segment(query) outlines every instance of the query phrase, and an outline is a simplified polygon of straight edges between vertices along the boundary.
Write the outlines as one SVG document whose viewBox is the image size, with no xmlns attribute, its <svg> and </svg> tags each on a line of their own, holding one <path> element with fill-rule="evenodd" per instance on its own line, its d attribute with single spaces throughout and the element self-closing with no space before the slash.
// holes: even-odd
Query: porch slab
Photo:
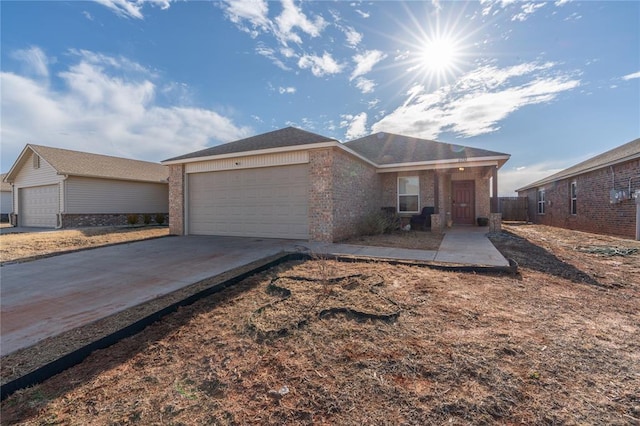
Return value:
<svg viewBox="0 0 640 426">
<path fill-rule="evenodd" d="M 490 241 L 486 235 L 489 231 L 489 227 L 458 226 L 447 230 L 435 257 L 435 262 L 488 266 L 508 267 L 509 263 Z"/>
</svg>

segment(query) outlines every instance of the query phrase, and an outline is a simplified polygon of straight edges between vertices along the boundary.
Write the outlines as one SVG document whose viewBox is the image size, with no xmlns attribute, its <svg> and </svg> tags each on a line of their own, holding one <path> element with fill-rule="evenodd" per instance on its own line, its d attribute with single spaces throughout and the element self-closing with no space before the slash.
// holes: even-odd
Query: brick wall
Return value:
<svg viewBox="0 0 640 426">
<path fill-rule="evenodd" d="M 117 226 L 128 225 L 128 213 L 123 213 L 121 214 L 62 214 L 62 228 L 75 228 L 82 227 L 105 226 Z M 138 215 L 138 224 L 140 225 L 144 224 L 144 213 L 130 213 Z M 156 224 L 156 217 L 157 213 L 145 213 L 150 216 L 151 224 Z M 166 224 L 168 218 L 166 213 L 161 213 L 164 218 L 164 224 Z"/>
<path fill-rule="evenodd" d="M 184 165 L 180 164 L 169 166 L 169 229 L 171 235 L 184 235 L 184 203 L 186 196 L 184 193 Z"/>
<path fill-rule="evenodd" d="M 331 148 L 309 150 L 309 179 L 310 183 L 309 190 L 309 234 L 310 240 L 318 241 L 333 242 L 333 198 L 331 195 L 331 191 L 333 184 L 333 175 L 332 171 L 333 157 Z"/>
<path fill-rule="evenodd" d="M 338 149 L 328 148 L 309 151 L 310 164 L 309 215 L 310 240 L 321 241 L 330 242 L 342 240 L 356 234 L 359 221 L 365 216 L 380 209 L 381 180 L 374 167 Z"/>
<path fill-rule="evenodd" d="M 338 241 L 357 234 L 359 224 L 366 215 L 379 212 L 381 207 L 381 180 L 374 167 L 341 150 L 335 149 L 332 151 L 333 157 L 332 168 L 333 178 L 332 182 L 333 204 L 333 241 Z"/>
<path fill-rule="evenodd" d="M 610 203 L 610 193 L 611 189 L 624 190 L 628 193 L 629 187 L 629 180 L 640 175 L 640 160 L 633 160 L 613 166 L 599 169 L 570 178 L 543 185 L 547 202 L 545 206 L 545 214 L 537 214 L 537 207 L 538 188 L 520 192 L 519 196 L 529 196 L 529 212 L 530 220 L 535 223 L 588 232 L 635 238 L 635 228 L 636 207 L 634 199 L 628 199 L 616 204 Z M 572 215 L 570 209 L 570 184 L 575 181 L 577 185 L 577 215 Z M 632 192 L 640 188 L 640 179 L 632 179 Z"/>
</svg>

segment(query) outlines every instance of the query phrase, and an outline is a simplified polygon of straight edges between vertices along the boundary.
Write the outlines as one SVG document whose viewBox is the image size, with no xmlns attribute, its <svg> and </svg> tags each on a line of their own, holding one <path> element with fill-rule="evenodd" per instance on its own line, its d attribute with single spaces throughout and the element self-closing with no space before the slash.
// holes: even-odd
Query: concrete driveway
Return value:
<svg viewBox="0 0 640 426">
<path fill-rule="evenodd" d="M 23 263 L 0 266 L 0 355 L 5 355 L 61 333 L 97 320 L 203 280 L 283 252 L 307 251 L 318 254 L 360 256 L 377 258 L 505 267 L 510 265 L 485 236 L 486 231 L 481 228 L 464 228 L 448 231 L 438 251 L 430 251 L 273 239 L 203 236 L 168 237 L 76 252 Z"/>
<path fill-rule="evenodd" d="M 202 280 L 284 251 L 293 251 L 300 242 L 290 240 L 196 236 L 169 237 L 71 253 L 24 263 L 4 265 L 0 269 L 1 288 L 0 293 L 0 354 L 4 355 L 36 343 L 41 340 L 61 333 L 174 291 Z"/>
</svg>

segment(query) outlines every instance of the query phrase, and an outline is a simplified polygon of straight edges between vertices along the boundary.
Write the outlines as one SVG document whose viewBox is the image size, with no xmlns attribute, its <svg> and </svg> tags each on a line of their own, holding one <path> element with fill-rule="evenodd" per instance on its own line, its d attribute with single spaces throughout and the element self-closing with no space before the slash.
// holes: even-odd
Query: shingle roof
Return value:
<svg viewBox="0 0 640 426">
<path fill-rule="evenodd" d="M 58 174 L 65 175 L 116 179 L 125 180 L 155 182 L 167 182 L 169 173 L 168 167 L 155 163 L 97 154 L 70 150 L 39 145 L 28 144 L 23 152 L 21 158 L 28 148 L 36 153 L 56 170 Z M 16 168 L 14 164 L 10 173 Z"/>
<path fill-rule="evenodd" d="M 7 174 L 5 172 L 4 174 L 0 174 L 0 190 L 3 191 L 12 191 L 12 188 L 10 183 L 4 181 L 4 177 L 5 178 Z"/>
<path fill-rule="evenodd" d="M 639 138 L 613 149 L 593 157 L 589 159 L 528 185 L 522 188 L 516 190 L 516 192 L 533 188 L 555 181 L 569 178 L 594 170 L 635 159 L 640 157 L 640 138 Z"/>
<path fill-rule="evenodd" d="M 333 139 L 292 127 L 285 128 L 220 145 L 165 160 L 170 161 L 237 153 L 252 151 L 303 145 L 334 141 Z"/>
<path fill-rule="evenodd" d="M 439 142 L 382 132 L 344 143 L 344 145 L 368 159 L 379 165 L 387 165 L 391 164 L 425 162 L 444 160 L 468 160 L 473 158 L 503 156 L 508 158 L 509 154 L 500 153 L 481 149 Z"/>
</svg>

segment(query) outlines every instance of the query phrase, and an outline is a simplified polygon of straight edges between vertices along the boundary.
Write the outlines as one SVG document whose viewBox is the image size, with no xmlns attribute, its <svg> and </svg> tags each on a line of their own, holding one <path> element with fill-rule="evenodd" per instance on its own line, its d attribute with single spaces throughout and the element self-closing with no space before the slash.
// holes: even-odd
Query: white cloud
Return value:
<svg viewBox="0 0 640 426">
<path fill-rule="evenodd" d="M 359 14 L 362 18 L 366 18 L 365 19 L 370 17 L 370 13 L 366 12 L 363 11 L 359 9 L 355 9 L 355 12 Z"/>
<path fill-rule="evenodd" d="M 634 73 L 628 74 L 622 77 L 623 80 L 628 80 L 633 79 L 640 78 L 640 71 Z"/>
<path fill-rule="evenodd" d="M 358 77 L 356 80 L 356 87 L 361 90 L 362 93 L 364 94 L 373 92 L 376 85 L 372 80 L 367 79 L 363 77 Z"/>
<path fill-rule="evenodd" d="M 276 36 L 285 46 L 289 40 L 296 43 L 303 43 L 300 37 L 294 30 L 298 28 L 311 37 L 318 37 L 327 24 L 321 16 L 317 16 L 311 21 L 292 0 L 282 0 L 283 12 L 274 19 L 277 27 Z"/>
<path fill-rule="evenodd" d="M 303 69 L 311 69 L 312 73 L 317 77 L 321 77 L 328 74 L 333 74 L 340 73 L 344 66 L 335 61 L 329 53 L 324 52 L 323 56 L 311 55 L 305 55 L 300 58 L 298 62 L 298 66 Z"/>
<path fill-rule="evenodd" d="M 8 167 L 4 161 L 13 161 L 27 142 L 151 161 L 158 161 L 177 155 L 204 148 L 212 144 L 238 139 L 250 135 L 250 129 L 238 126 L 229 118 L 208 109 L 183 106 L 159 106 L 157 97 L 166 95 L 161 87 L 172 86 L 158 82 L 152 73 L 144 72 L 145 68 L 133 62 L 85 51 L 75 51 L 78 61 L 57 76 L 60 80 L 59 89 L 52 89 L 48 81 L 7 72 L 0 73 L 0 83 L 2 87 L 1 108 L 2 168 Z"/>
<path fill-rule="evenodd" d="M 498 131 L 500 122 L 512 113 L 528 105 L 550 102 L 561 93 L 580 86 L 580 81 L 568 75 L 550 75 L 553 63 L 527 63 L 507 68 L 499 68 L 489 65 L 483 66 L 460 77 L 456 84 L 443 87 L 434 92 L 427 92 L 423 86 L 415 85 L 407 91 L 405 103 L 372 125 L 373 132 L 386 131 L 394 133 L 411 134 L 429 139 L 436 139 L 438 135 L 446 131 L 454 132 L 464 137 L 469 137 Z"/>
<path fill-rule="evenodd" d="M 82 13 L 85 17 L 86 18 L 91 21 L 95 20 L 94 19 L 92 15 L 87 11 L 83 11 Z"/>
<path fill-rule="evenodd" d="M 535 3 L 527 3 L 521 6 L 521 12 L 513 16 L 511 20 L 514 21 L 525 21 L 532 14 L 538 9 L 545 6 L 546 2 L 539 2 Z"/>
<path fill-rule="evenodd" d="M 360 114 L 354 115 L 349 114 L 341 115 L 340 128 L 347 128 L 345 135 L 346 140 L 350 140 L 358 138 L 367 135 L 366 123 L 367 125 L 367 112 L 361 112 Z"/>
<path fill-rule="evenodd" d="M 382 52 L 378 50 L 372 50 L 370 51 L 365 51 L 364 53 L 355 55 L 353 59 L 356 64 L 356 66 L 350 77 L 350 81 L 359 76 L 364 75 L 371 71 L 376 64 L 388 56 Z"/>
<path fill-rule="evenodd" d="M 170 7 L 171 0 L 94 0 L 94 1 L 107 7 L 120 16 L 127 18 L 143 19 L 144 17 L 141 11 L 145 4 L 151 4 L 159 7 L 164 10 Z"/>
<path fill-rule="evenodd" d="M 279 87 L 278 92 L 281 94 L 292 94 L 296 93 L 296 88 L 294 87 Z"/>
<path fill-rule="evenodd" d="M 42 77 L 48 77 L 49 73 L 48 68 L 49 61 L 44 52 L 38 47 L 33 46 L 27 49 L 18 50 L 10 54 L 11 57 L 20 61 L 24 64 L 24 69 L 27 74 Z"/>
<path fill-rule="evenodd" d="M 508 165 L 500 169 L 498 177 L 499 192 L 498 196 L 517 196 L 516 190 L 523 187 L 545 178 L 562 170 L 571 165 L 565 161 L 561 163 L 557 162 L 547 162 L 512 168 L 508 168 Z"/>
<path fill-rule="evenodd" d="M 572 1 L 573 0 L 556 0 L 554 4 L 556 5 L 554 6 L 562 6 Z"/>
<path fill-rule="evenodd" d="M 281 69 L 287 71 L 292 70 L 285 63 L 276 56 L 276 51 L 273 49 L 268 47 L 261 43 L 259 43 L 255 50 L 258 54 L 267 58 L 271 60 L 272 63 Z"/>
<path fill-rule="evenodd" d="M 229 20 L 237 25 L 240 29 L 253 35 L 253 37 L 257 36 L 257 30 L 268 31 L 271 27 L 271 23 L 268 17 L 268 3 L 263 0 L 228 0 L 223 3 L 222 7 L 225 14 Z M 244 26 L 244 21 L 248 21 L 251 27 Z"/>
<path fill-rule="evenodd" d="M 353 27 L 347 27 L 342 30 L 345 34 L 347 43 L 350 47 L 357 47 L 357 45 L 361 42 L 363 37 L 361 33 L 357 32 Z"/>
</svg>

